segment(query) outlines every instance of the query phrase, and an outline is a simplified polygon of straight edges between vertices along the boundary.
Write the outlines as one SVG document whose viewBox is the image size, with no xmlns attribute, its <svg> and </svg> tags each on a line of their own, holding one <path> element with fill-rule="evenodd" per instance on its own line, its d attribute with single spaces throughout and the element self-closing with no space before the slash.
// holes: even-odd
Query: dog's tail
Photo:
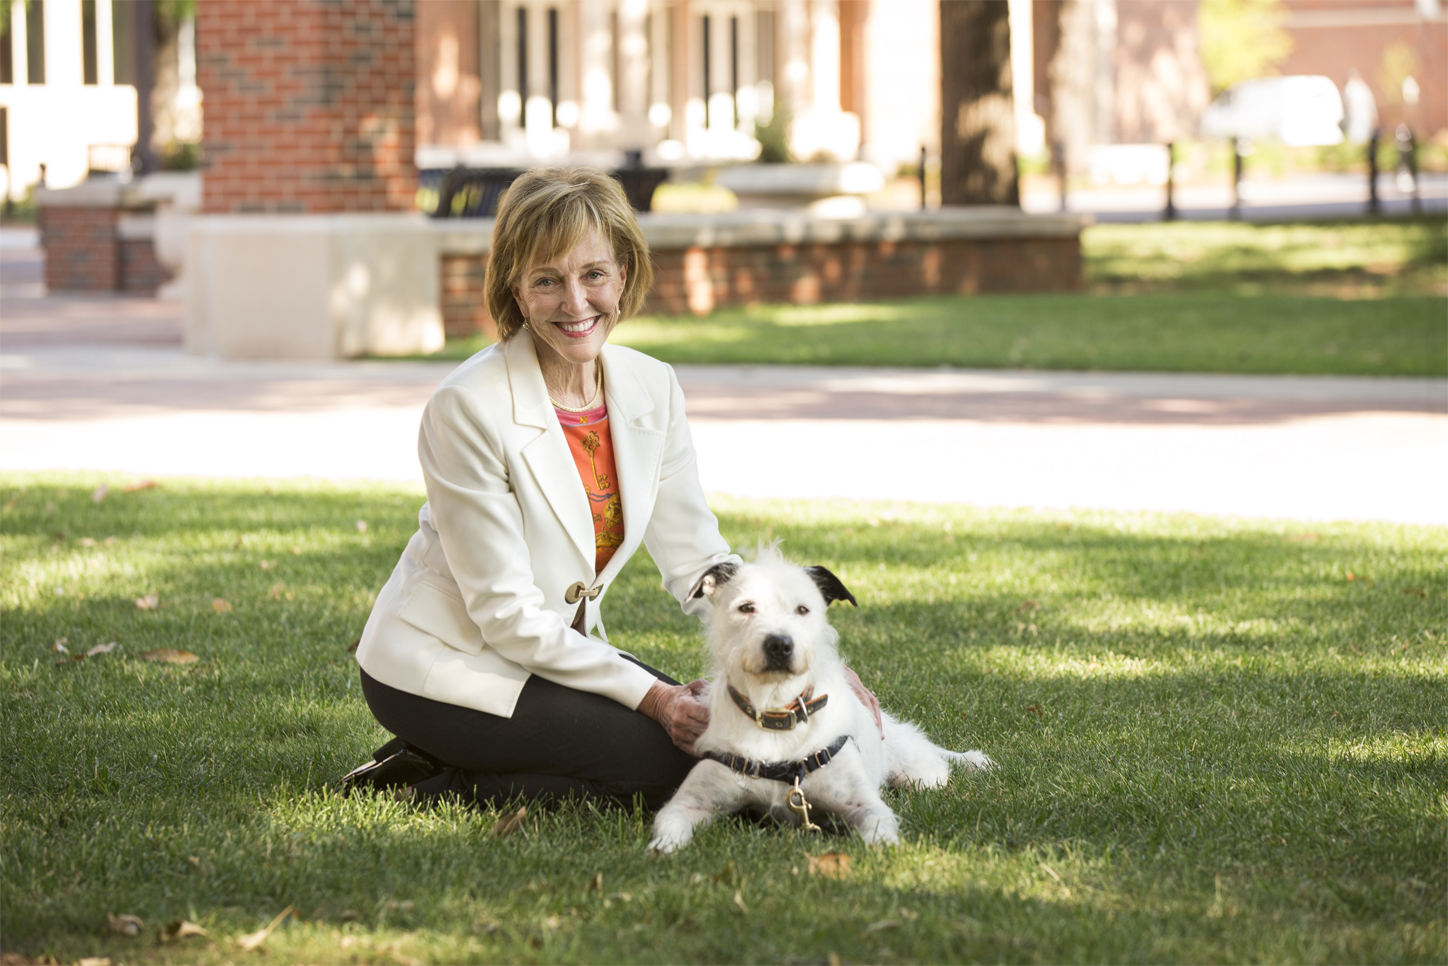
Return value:
<svg viewBox="0 0 1448 966">
<path fill-rule="evenodd" d="M 996 763 L 988 756 L 982 752 L 977 750 L 962 752 L 957 752 L 946 749 L 940 749 L 944 756 L 953 763 L 969 771 L 986 771 L 996 767 Z"/>
</svg>

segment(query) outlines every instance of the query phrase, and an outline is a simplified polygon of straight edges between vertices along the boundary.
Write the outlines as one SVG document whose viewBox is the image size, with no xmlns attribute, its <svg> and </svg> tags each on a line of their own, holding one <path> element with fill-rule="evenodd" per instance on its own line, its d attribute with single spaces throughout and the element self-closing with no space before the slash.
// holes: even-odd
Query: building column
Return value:
<svg viewBox="0 0 1448 966">
<path fill-rule="evenodd" d="M 112 10 L 112 0 L 95 0 L 96 57 L 97 65 L 97 86 L 109 87 L 114 85 L 114 34 Z"/>
</svg>

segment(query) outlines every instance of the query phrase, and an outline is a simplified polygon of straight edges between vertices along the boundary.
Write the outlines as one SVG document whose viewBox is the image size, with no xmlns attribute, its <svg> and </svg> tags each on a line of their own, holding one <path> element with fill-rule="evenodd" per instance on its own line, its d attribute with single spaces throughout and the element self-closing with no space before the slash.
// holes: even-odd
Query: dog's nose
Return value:
<svg viewBox="0 0 1448 966">
<path fill-rule="evenodd" d="M 770 634 L 763 640 L 763 649 L 766 659 L 766 666 L 768 670 L 788 670 L 793 650 L 792 638 L 787 635 Z"/>
</svg>

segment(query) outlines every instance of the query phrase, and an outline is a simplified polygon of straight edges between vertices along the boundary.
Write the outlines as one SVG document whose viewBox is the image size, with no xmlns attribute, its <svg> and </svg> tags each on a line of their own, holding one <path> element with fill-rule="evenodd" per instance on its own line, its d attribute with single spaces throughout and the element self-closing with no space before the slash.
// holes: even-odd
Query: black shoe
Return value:
<svg viewBox="0 0 1448 966">
<path fill-rule="evenodd" d="M 351 771 L 339 781 L 339 788 L 344 796 L 355 790 L 367 788 L 383 790 L 400 786 L 410 786 L 440 774 L 445 766 L 430 755 L 409 746 L 400 738 L 395 738 L 373 753 L 373 760 Z"/>
</svg>

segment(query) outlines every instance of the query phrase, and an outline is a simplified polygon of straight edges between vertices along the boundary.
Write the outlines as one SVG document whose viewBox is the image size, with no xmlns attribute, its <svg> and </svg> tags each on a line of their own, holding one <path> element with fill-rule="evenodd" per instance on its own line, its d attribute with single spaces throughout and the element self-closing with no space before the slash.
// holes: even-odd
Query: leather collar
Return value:
<svg viewBox="0 0 1448 966">
<path fill-rule="evenodd" d="M 822 695 L 817 698 L 813 697 L 813 687 L 808 687 L 787 708 L 758 710 L 748 699 L 732 685 L 728 687 L 729 693 L 734 702 L 744 714 L 754 720 L 761 729 L 773 731 L 792 731 L 798 724 L 808 724 L 811 715 L 827 704 L 828 695 Z"/>
<path fill-rule="evenodd" d="M 748 777 L 762 778 L 781 782 L 785 784 L 794 784 L 830 762 L 840 751 L 849 739 L 850 735 L 842 735 L 828 746 L 798 760 L 787 762 L 763 762 L 727 752 L 704 752 L 703 757 L 719 762 L 738 774 Z"/>
</svg>

